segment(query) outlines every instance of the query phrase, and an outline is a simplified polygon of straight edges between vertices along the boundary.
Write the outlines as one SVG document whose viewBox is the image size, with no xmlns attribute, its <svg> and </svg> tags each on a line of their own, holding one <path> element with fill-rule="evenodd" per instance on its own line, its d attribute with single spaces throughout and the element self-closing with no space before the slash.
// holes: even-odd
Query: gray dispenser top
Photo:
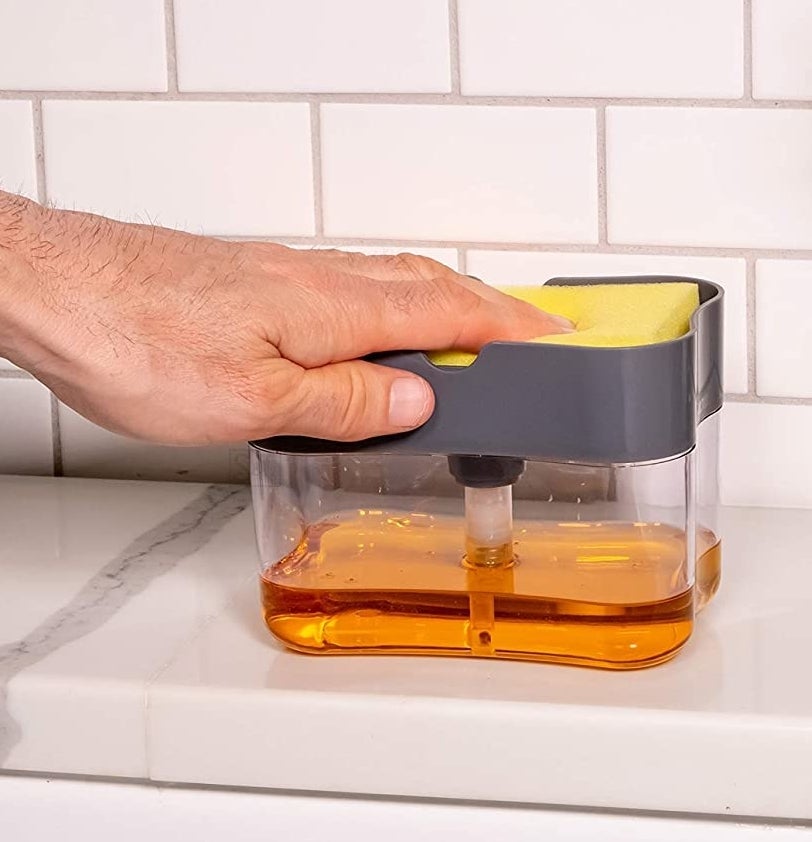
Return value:
<svg viewBox="0 0 812 842">
<path fill-rule="evenodd" d="M 568 286 L 603 284 L 690 282 L 698 285 L 700 304 L 691 318 L 689 331 L 675 340 L 634 347 L 589 347 L 537 343 L 495 342 L 487 344 L 469 367 L 435 366 L 422 351 L 377 354 L 368 358 L 379 364 L 410 371 L 427 379 L 436 394 L 436 408 L 431 418 L 421 427 L 408 433 L 347 443 L 302 437 L 278 436 L 251 443 L 259 449 L 291 453 L 366 452 L 433 455 L 485 455 L 589 464 L 625 464 L 663 460 L 686 453 L 696 444 L 696 425 L 722 407 L 723 289 L 710 281 L 668 276 L 559 278 L 547 283 Z"/>
</svg>

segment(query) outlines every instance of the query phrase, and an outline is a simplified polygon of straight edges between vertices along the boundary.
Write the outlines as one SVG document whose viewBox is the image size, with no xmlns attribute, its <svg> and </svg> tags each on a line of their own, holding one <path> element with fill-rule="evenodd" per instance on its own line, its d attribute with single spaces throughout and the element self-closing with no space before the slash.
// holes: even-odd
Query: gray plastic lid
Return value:
<svg viewBox="0 0 812 842">
<path fill-rule="evenodd" d="M 663 460 L 684 454 L 696 444 L 696 425 L 722 407 L 723 289 L 709 281 L 669 276 L 617 277 L 550 280 L 548 284 L 570 286 L 604 284 L 691 282 L 699 286 L 700 305 L 691 318 L 690 331 L 675 340 L 636 347 L 586 347 L 535 343 L 495 342 L 486 345 L 469 367 L 436 366 L 420 351 L 372 355 L 369 359 L 379 364 L 410 371 L 425 378 L 435 391 L 436 407 L 432 417 L 421 427 L 408 433 L 349 443 L 302 437 L 279 436 L 251 443 L 256 449 L 295 454 L 336 453 L 345 452 L 438 455 L 485 455 L 592 464 L 625 464 Z"/>
</svg>

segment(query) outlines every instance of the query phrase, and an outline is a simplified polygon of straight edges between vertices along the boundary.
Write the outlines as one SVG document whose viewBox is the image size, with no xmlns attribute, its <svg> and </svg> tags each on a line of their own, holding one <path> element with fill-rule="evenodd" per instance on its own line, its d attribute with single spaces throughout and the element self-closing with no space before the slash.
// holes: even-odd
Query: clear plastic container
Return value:
<svg viewBox="0 0 812 842">
<path fill-rule="evenodd" d="M 253 448 L 251 464 L 265 620 L 270 630 L 290 648 L 313 653 L 405 653 L 502 657 L 625 669 L 655 665 L 673 657 L 691 636 L 695 607 L 708 601 L 718 584 L 719 543 L 715 529 L 715 465 L 718 428 L 715 415 L 702 423 L 699 448 L 686 455 L 650 464 L 592 466 L 527 460 L 518 482 L 478 499 L 452 477 L 447 457 L 364 453 L 292 454 Z M 512 532 L 507 545 L 501 531 L 488 546 L 489 513 Z"/>
</svg>

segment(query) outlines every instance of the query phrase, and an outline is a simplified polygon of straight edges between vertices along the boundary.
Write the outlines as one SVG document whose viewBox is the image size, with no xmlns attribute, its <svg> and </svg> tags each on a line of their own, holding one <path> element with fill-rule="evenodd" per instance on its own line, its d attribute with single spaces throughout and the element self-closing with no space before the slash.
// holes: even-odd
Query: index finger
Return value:
<svg viewBox="0 0 812 842">
<path fill-rule="evenodd" d="M 550 315 L 527 303 L 492 289 L 483 295 L 485 285 L 472 280 L 464 283 L 456 276 L 407 281 L 401 280 L 383 281 L 355 276 L 337 276 L 329 288 L 310 289 L 307 318 L 291 324 L 281 337 L 279 349 L 287 358 L 307 368 L 360 357 L 376 352 L 402 350 L 435 350 L 456 349 L 476 352 L 485 344 L 493 340 L 520 341 L 568 330 L 559 317 Z"/>
</svg>

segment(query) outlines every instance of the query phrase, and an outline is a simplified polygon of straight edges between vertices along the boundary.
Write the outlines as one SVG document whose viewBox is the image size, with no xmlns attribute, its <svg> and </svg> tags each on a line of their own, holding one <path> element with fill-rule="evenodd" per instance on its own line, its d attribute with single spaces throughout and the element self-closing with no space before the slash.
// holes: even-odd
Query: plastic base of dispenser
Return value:
<svg viewBox="0 0 812 842">
<path fill-rule="evenodd" d="M 573 627 L 558 621 L 536 624 L 536 648 L 532 652 L 509 648 L 510 644 L 501 642 L 507 635 L 502 635 L 498 623 L 493 631 L 477 633 L 475 637 L 481 644 L 467 642 L 473 634 L 470 622 L 463 620 L 443 620 L 447 646 L 428 646 L 420 644 L 416 635 L 410 644 L 407 635 L 398 640 L 390 639 L 386 645 L 342 645 L 334 640 L 350 637 L 366 637 L 353 612 L 347 614 L 312 616 L 307 619 L 307 626 L 319 628 L 320 643 L 307 644 L 296 642 L 302 625 L 301 618 L 276 616 L 268 621 L 268 627 L 277 638 L 289 648 L 301 653 L 315 655 L 391 655 L 479 657 L 541 662 L 622 671 L 642 669 L 663 664 L 676 656 L 691 636 L 693 622 L 686 620 L 670 623 L 661 629 L 661 636 L 669 640 L 669 647 L 646 657 L 613 660 L 611 655 L 596 657 L 591 654 L 579 655 L 576 651 L 558 652 L 556 642 L 563 635 L 571 636 Z M 576 629 L 584 638 L 585 649 L 590 653 L 603 648 L 622 648 L 624 639 L 637 634 L 634 624 L 618 624 L 611 629 L 599 624 L 589 627 L 585 635 L 583 626 Z M 684 602 L 689 603 L 694 598 L 688 593 Z"/>
</svg>

